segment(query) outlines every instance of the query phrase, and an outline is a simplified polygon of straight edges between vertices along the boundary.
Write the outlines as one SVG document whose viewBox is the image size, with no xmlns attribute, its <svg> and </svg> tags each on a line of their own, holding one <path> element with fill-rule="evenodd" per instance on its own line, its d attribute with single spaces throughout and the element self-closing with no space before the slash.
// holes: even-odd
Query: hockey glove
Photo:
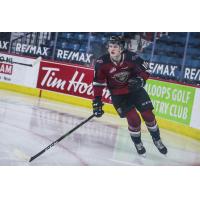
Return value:
<svg viewBox="0 0 200 200">
<path fill-rule="evenodd" d="M 96 97 L 93 101 L 92 105 L 93 107 L 93 113 L 96 117 L 100 117 L 104 114 L 104 110 L 103 112 L 102 108 L 104 104 L 102 102 L 100 97 Z"/>
<path fill-rule="evenodd" d="M 128 87 L 130 91 L 136 91 L 141 88 L 145 86 L 146 82 L 143 78 L 139 77 L 134 77 L 128 80 Z"/>
</svg>

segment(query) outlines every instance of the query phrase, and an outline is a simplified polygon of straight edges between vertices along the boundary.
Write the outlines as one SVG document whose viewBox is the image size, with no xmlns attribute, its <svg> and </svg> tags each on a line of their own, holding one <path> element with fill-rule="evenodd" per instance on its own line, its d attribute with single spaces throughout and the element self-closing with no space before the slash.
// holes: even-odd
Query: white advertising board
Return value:
<svg viewBox="0 0 200 200">
<path fill-rule="evenodd" d="M 18 56 L 11 55 L 2 53 L 0 53 L 0 82 L 4 82 L 14 84 L 20 85 L 33 88 L 36 88 L 37 81 L 40 62 L 41 59 L 40 58 L 36 59 L 30 58 L 26 58 Z"/>
<path fill-rule="evenodd" d="M 44 61 L 41 62 L 41 58 L 36 59 L 17 56 L 11 55 L 4 53 L 0 53 L 0 82 L 5 82 L 32 88 L 38 88 L 63 93 L 62 90 L 60 92 L 58 87 L 53 89 L 52 83 L 48 82 L 51 87 L 47 87 L 41 84 L 45 81 L 42 81 L 45 76 L 43 68 L 52 67 L 53 70 L 56 66 L 61 73 L 57 74 L 53 74 L 55 80 L 51 81 L 59 80 L 63 80 L 63 84 L 68 82 L 68 80 L 64 79 L 72 77 L 71 74 L 69 77 L 70 72 L 73 76 L 74 72 L 74 70 L 78 73 L 77 68 L 80 72 L 84 73 L 85 77 L 84 81 L 87 81 L 81 87 L 90 85 L 92 81 L 92 77 L 93 71 L 90 69 L 82 67 L 80 69 L 74 66 L 65 64 L 66 65 L 52 62 Z M 175 89 L 172 91 L 177 91 L 181 89 L 187 90 L 188 94 L 191 94 L 191 102 L 185 102 L 189 108 L 190 113 L 187 119 L 183 119 L 183 121 L 179 121 L 182 120 L 177 118 L 169 119 L 179 123 L 183 123 L 193 128 L 200 129 L 200 121 L 199 117 L 200 109 L 200 88 L 189 87 L 185 87 L 174 83 L 170 85 Z M 70 95 L 79 96 L 87 98 L 91 98 L 85 94 L 80 93 L 75 93 L 75 91 L 68 92 Z M 155 80 L 151 80 L 151 82 L 155 82 L 160 88 L 162 86 L 160 82 Z M 162 118 L 168 119 L 170 117 L 167 115 L 161 115 Z M 176 103 L 172 98 L 169 102 Z M 166 82 L 161 83 L 165 86 L 167 86 Z M 162 99 L 156 99 L 162 101 L 163 104 L 164 100 Z M 71 82 L 69 82 L 68 88 L 70 87 Z M 179 101 L 178 105 L 181 106 L 181 104 Z M 153 95 L 152 97 L 152 101 L 154 101 Z M 158 112 L 156 116 L 159 116 Z M 78 83 L 81 81 L 79 79 Z M 64 85 L 67 86 L 67 84 Z"/>
</svg>

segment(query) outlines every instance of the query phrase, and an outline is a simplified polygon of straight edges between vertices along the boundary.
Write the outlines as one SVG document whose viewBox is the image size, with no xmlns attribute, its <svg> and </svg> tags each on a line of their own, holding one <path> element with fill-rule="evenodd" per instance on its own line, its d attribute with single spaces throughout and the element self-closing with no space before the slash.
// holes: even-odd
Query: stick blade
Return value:
<svg viewBox="0 0 200 200">
<path fill-rule="evenodd" d="M 21 150 L 17 148 L 13 150 L 14 155 L 16 155 L 19 159 L 27 162 L 29 160 L 29 156 L 26 154 Z"/>
</svg>

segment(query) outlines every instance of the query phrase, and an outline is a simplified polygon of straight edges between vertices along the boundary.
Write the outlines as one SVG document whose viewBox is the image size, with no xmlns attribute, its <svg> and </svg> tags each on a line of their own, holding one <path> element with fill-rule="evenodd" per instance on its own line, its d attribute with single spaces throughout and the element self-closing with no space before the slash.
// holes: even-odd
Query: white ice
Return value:
<svg viewBox="0 0 200 200">
<path fill-rule="evenodd" d="M 33 161 L 29 162 L 30 157 L 31 157 L 39 152 L 61 136 L 80 123 L 92 114 L 90 109 L 70 105 L 53 101 L 7 91 L 0 90 L 0 166 L 83 166 L 87 165 L 98 166 L 114 166 L 123 165 L 121 166 L 138 165 L 155 166 L 162 165 L 166 166 L 189 165 L 200 165 L 200 142 L 190 138 L 162 129 L 161 130 L 162 139 L 168 148 L 169 153 L 165 156 L 159 153 L 154 145 L 150 136 L 145 126 L 142 126 L 142 139 L 147 151 L 145 158 L 138 155 L 128 133 L 127 128 L 126 121 L 116 116 L 106 114 L 101 118 L 94 118 L 61 141 Z"/>
</svg>

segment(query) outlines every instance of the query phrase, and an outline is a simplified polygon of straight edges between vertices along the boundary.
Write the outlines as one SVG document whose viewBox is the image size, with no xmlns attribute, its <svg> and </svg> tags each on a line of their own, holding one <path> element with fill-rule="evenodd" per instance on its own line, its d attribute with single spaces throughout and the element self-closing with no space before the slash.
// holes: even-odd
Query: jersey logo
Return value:
<svg viewBox="0 0 200 200">
<path fill-rule="evenodd" d="M 116 71 L 117 69 L 115 67 L 111 68 L 111 70 L 109 72 L 110 74 Z"/>
<path fill-rule="evenodd" d="M 118 82 L 123 83 L 127 82 L 128 78 L 130 73 L 126 71 L 124 72 L 120 72 L 114 75 L 115 80 Z"/>
</svg>

